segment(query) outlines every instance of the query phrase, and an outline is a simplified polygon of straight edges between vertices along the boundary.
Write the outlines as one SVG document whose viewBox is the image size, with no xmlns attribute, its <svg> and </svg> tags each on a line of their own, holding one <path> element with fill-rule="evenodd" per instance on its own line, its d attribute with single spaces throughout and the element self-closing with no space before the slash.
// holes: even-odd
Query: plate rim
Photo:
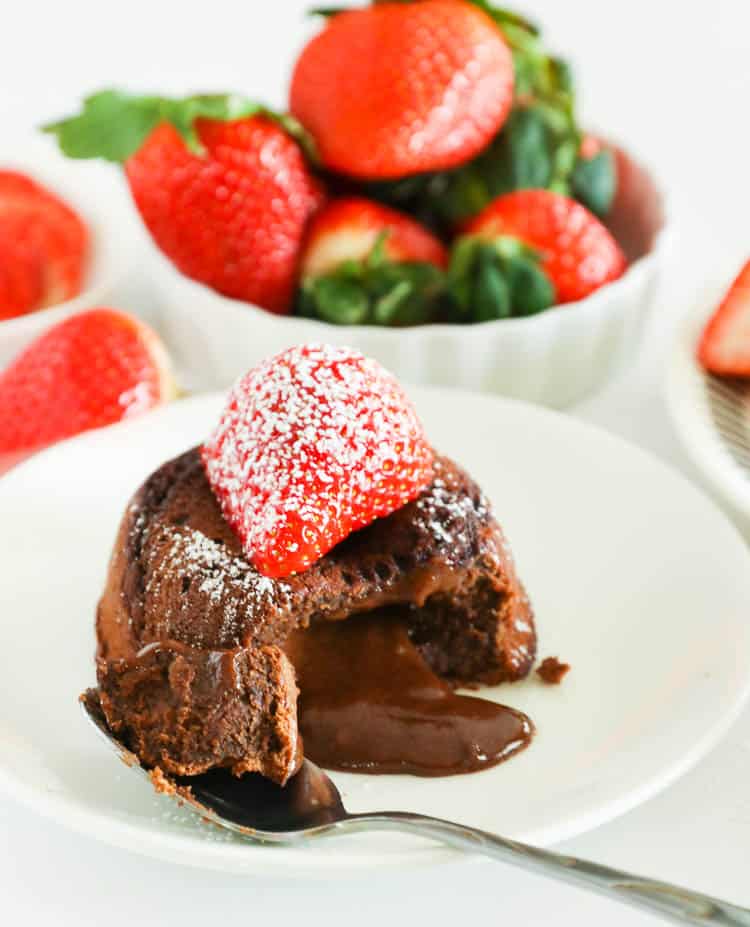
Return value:
<svg viewBox="0 0 750 927">
<path fill-rule="evenodd" d="M 663 388 L 668 410 L 681 444 L 701 474 L 718 494 L 744 517 L 750 519 L 750 484 L 725 447 L 714 425 L 705 388 L 705 375 L 696 358 L 695 353 L 701 332 L 714 311 L 721 292 L 729 284 L 724 280 L 707 287 L 703 298 L 686 316 L 678 330 L 667 367 Z"/>
<path fill-rule="evenodd" d="M 73 797 L 28 784 L 0 764 L 0 790 L 24 806 L 71 829 L 109 845 L 188 866 L 232 873 L 279 873 L 279 862 L 293 877 L 316 877 L 332 863 L 330 855 L 307 853 L 304 848 L 208 843 L 202 836 L 147 830 L 135 824 L 89 808 Z M 746 678 L 733 694 L 730 707 L 695 740 L 690 749 L 634 787 L 629 787 L 622 795 L 601 801 L 587 812 L 575 814 L 567 823 L 538 828 L 526 837 L 529 842 L 544 846 L 571 839 L 627 812 L 665 790 L 702 760 L 728 732 L 750 700 L 750 658 Z M 750 559 L 750 551 L 734 525 L 707 495 L 675 468 L 646 449 L 589 422 L 517 399 L 490 395 L 446 387 L 410 386 L 412 393 L 459 396 L 465 400 L 524 408 L 526 414 L 565 423 L 565 427 L 595 434 L 596 439 L 623 447 L 681 484 L 718 518 Z M 386 872 L 403 866 L 418 867 L 478 858 L 436 844 L 389 851 L 348 855 L 346 865 L 337 865 L 337 875 L 355 876 L 376 867 Z M 147 435 L 175 412 L 172 403 L 143 418 L 80 435 L 44 451 L 21 464 L 0 482 L 0 498 L 15 485 L 17 472 L 24 474 L 35 468 L 48 469 L 57 454 L 66 453 L 67 445 L 105 442 L 107 433 L 129 431 Z M 217 391 L 179 400 L 181 409 L 197 404 L 217 403 L 226 391 Z"/>
</svg>

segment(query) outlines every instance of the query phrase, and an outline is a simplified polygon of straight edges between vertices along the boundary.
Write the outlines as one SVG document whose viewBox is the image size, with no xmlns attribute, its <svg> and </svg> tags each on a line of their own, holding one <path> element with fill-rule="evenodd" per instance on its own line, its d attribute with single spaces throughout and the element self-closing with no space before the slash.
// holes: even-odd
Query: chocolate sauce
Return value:
<svg viewBox="0 0 750 927">
<path fill-rule="evenodd" d="M 322 767 L 371 774 L 406 773 L 422 776 L 442 776 L 476 771 L 498 764 L 529 744 L 534 731 L 531 721 L 522 713 L 480 698 L 458 695 L 432 671 L 409 638 L 405 623 L 394 613 L 373 612 L 341 622 L 323 623 L 293 634 L 284 647 L 297 673 L 300 692 L 298 710 L 305 755 Z"/>
</svg>

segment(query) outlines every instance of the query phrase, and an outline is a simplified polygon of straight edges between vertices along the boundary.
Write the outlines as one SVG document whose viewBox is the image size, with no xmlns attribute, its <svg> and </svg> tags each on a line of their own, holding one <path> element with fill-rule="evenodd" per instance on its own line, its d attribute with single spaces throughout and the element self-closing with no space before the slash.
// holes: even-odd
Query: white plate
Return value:
<svg viewBox="0 0 750 927">
<path fill-rule="evenodd" d="M 696 347 L 703 329 L 729 287 L 732 278 L 731 274 L 720 282 L 707 286 L 701 296 L 697 309 L 688 318 L 677 339 L 666 379 L 666 392 L 669 410 L 683 444 L 692 459 L 712 485 L 738 513 L 750 520 L 750 405 L 749 390 L 722 386 L 718 380 L 707 375 L 696 359 Z"/>
<path fill-rule="evenodd" d="M 568 838 L 624 812 L 669 784 L 708 751 L 737 715 L 747 695 L 750 676 L 750 555 L 730 524 L 685 480 L 646 454 L 605 433 L 554 413 L 516 402 L 465 393 L 414 388 L 413 394 L 435 445 L 460 459 L 485 487 L 507 532 L 537 612 L 541 656 L 557 655 L 574 666 L 562 687 L 545 687 L 537 679 L 484 692 L 530 713 L 539 734 L 529 750 L 491 771 L 444 779 L 335 775 L 350 810 L 403 809 L 436 814 L 542 844 Z M 273 870 L 279 874 L 329 877 L 331 864 L 340 872 L 425 864 L 451 858 L 451 852 L 414 838 L 375 834 L 332 839 L 305 849 L 260 848 L 209 828 L 161 797 L 111 755 L 81 715 L 75 698 L 93 679 L 93 617 L 117 523 L 127 498 L 153 467 L 202 438 L 216 419 L 222 398 L 211 396 L 177 403 L 138 422 L 87 435 L 40 455 L 0 481 L 0 517 L 4 546 L 0 600 L 0 784 L 32 807 L 100 840 L 177 862 L 229 871 Z"/>
</svg>

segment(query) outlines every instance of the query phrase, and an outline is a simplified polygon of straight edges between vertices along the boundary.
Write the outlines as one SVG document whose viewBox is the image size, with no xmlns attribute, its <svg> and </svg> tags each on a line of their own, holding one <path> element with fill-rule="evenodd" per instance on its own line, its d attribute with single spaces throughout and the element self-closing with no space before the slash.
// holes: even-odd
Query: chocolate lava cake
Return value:
<svg viewBox="0 0 750 927">
<path fill-rule="evenodd" d="M 176 775 L 194 775 L 220 765 L 238 775 L 254 770 L 282 784 L 297 770 L 303 755 L 298 727 L 296 674 L 283 648 L 293 631 L 397 605 L 407 625 L 409 637 L 431 669 L 452 685 L 515 681 L 527 675 L 535 657 L 536 639 L 532 611 L 501 530 L 478 486 L 451 459 L 436 457 L 432 484 L 414 501 L 349 536 L 306 571 L 275 580 L 262 575 L 244 558 L 241 544 L 222 515 L 195 448 L 160 467 L 138 490 L 122 519 L 97 617 L 97 673 L 101 703 L 110 727 L 146 764 Z"/>
</svg>

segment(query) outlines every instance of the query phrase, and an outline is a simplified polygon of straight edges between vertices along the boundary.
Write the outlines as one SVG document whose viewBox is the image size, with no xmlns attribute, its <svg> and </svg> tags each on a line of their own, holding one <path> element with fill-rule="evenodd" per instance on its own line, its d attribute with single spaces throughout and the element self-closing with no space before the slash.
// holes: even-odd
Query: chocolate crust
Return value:
<svg viewBox="0 0 750 927">
<path fill-rule="evenodd" d="M 432 485 L 414 502 L 352 535 L 305 572 L 276 580 L 261 576 L 244 558 L 239 541 L 221 515 L 195 448 L 160 467 L 140 488 L 125 512 L 114 548 L 107 581 L 97 614 L 97 673 L 106 719 L 145 763 L 180 775 L 200 773 L 218 764 L 239 773 L 255 769 L 282 783 L 296 770 L 300 757 L 293 669 L 281 647 L 292 631 L 320 621 L 340 620 L 384 606 L 400 606 L 406 618 L 411 638 L 436 672 L 453 683 L 496 683 L 524 678 L 534 663 L 536 640 L 532 610 L 518 577 L 505 538 L 478 486 L 450 459 L 438 457 Z M 240 669 L 232 675 L 215 671 L 229 661 Z"/>
</svg>

